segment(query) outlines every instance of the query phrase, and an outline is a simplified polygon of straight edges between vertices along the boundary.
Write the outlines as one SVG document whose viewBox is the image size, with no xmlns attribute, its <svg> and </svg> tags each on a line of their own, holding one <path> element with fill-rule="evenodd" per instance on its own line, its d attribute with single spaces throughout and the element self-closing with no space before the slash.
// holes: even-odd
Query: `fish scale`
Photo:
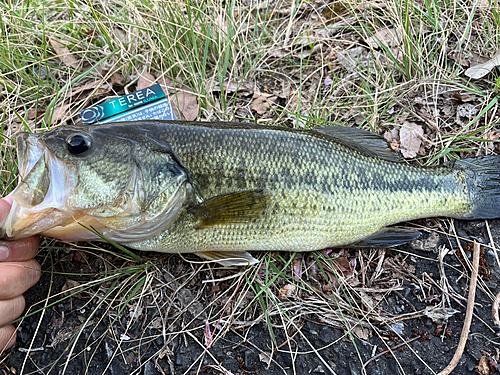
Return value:
<svg viewBox="0 0 500 375">
<path fill-rule="evenodd" d="M 247 223 L 229 224 L 195 231 L 196 220 L 187 211 L 170 230 L 153 238 L 129 245 L 142 250 L 167 249 L 173 252 L 275 250 L 307 251 L 350 244 L 378 231 L 388 225 L 427 216 L 451 216 L 469 210 L 469 204 L 463 188 L 455 182 L 456 170 L 434 168 L 417 168 L 366 156 L 337 144 L 322 136 L 299 132 L 234 125 L 231 129 L 205 126 L 172 125 L 164 135 L 189 172 L 189 179 L 203 200 L 237 190 L 266 189 L 269 194 L 269 203 L 261 216 Z M 239 174 L 239 164 L 245 163 L 245 176 Z M 431 192 L 431 186 L 442 187 Z M 445 205 L 444 197 L 450 198 Z"/>
<path fill-rule="evenodd" d="M 15 239 L 39 233 L 65 240 L 97 240 L 101 239 L 80 225 L 91 226 L 110 239 L 135 249 L 177 253 L 195 253 L 225 265 L 243 265 L 256 262 L 246 251 L 253 250 L 309 251 L 341 246 L 372 247 L 394 246 L 417 238 L 419 232 L 398 228 L 387 228 L 392 224 L 424 217 L 445 216 L 466 219 L 498 218 L 500 202 L 500 157 L 490 156 L 462 160 L 435 167 L 415 167 L 403 162 L 381 137 L 363 130 L 337 127 L 301 130 L 237 123 L 209 123 L 166 121 L 141 121 L 90 126 L 65 126 L 38 135 L 21 133 L 17 138 L 21 182 L 12 194 L 14 204 L 2 230 L 2 238 Z M 244 261 L 226 260 L 241 256 Z"/>
</svg>

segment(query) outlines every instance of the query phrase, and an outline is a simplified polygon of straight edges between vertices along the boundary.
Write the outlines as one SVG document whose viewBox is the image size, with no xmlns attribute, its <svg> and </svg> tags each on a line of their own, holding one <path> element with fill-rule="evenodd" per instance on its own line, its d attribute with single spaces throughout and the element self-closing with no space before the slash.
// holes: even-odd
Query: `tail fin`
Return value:
<svg viewBox="0 0 500 375">
<path fill-rule="evenodd" d="M 471 220 L 480 219 L 487 219 L 500 218 L 500 156 L 484 156 L 482 157 L 466 159 L 454 162 L 454 166 L 463 169 L 466 173 L 469 196 L 472 206 L 471 212 L 462 218 Z"/>
</svg>

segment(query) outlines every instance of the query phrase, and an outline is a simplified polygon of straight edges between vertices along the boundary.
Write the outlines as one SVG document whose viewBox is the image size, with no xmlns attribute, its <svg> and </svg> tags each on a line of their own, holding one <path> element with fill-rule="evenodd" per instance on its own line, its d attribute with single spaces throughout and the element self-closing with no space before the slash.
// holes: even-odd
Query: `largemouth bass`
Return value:
<svg viewBox="0 0 500 375">
<path fill-rule="evenodd" d="M 435 216 L 446 216 L 463 219 L 499 218 L 500 182 L 500 156 L 488 156 L 448 163 L 437 167 L 414 167 L 404 162 L 379 135 L 357 129 L 334 127 L 311 130 L 300 130 L 235 123 L 201 123 L 170 121 L 144 121 L 88 126 L 63 126 L 40 134 L 20 133 L 17 137 L 20 181 L 12 194 L 13 205 L 0 236 L 9 239 L 18 239 L 38 233 L 68 241 L 101 239 L 86 228 L 92 227 L 110 239 L 134 249 L 175 253 L 194 253 L 226 265 L 252 264 L 256 260 L 246 251 L 261 250 L 311 251 L 332 247 L 385 247 L 403 244 L 418 237 L 418 231 L 386 227 L 399 222 Z"/>
</svg>

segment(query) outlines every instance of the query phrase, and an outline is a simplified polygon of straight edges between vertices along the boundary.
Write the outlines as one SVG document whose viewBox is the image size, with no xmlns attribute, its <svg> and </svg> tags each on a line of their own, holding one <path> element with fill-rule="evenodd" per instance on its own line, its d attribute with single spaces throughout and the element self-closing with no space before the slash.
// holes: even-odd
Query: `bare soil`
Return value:
<svg viewBox="0 0 500 375">
<path fill-rule="evenodd" d="M 469 281 L 457 239 L 444 235 L 430 238 L 432 247 L 425 248 L 430 233 L 423 232 L 423 250 L 415 250 L 422 245 L 415 243 L 387 251 L 386 258 L 396 261 L 404 258 L 408 268 L 414 272 L 414 280 L 400 280 L 401 290 L 384 293 L 376 308 L 400 317 L 438 305 L 444 294 L 428 280 L 440 285 L 441 281 L 437 250 L 442 244 L 456 252 L 445 256 L 444 270 L 449 288 L 450 307 L 458 311 L 445 322 L 437 323 L 424 315 L 388 325 L 374 323 L 367 337 L 334 327 L 320 312 L 297 319 L 285 329 L 279 327 L 279 319 L 271 318 L 275 345 L 265 319 L 259 319 L 263 312 L 260 306 L 253 309 L 255 321 L 247 325 L 236 322 L 218 325 L 226 330 L 207 346 L 206 313 L 200 313 L 206 305 L 220 297 L 226 285 L 224 281 L 206 288 L 202 280 L 213 277 L 213 269 L 205 267 L 186 284 L 184 279 L 189 277 L 187 262 L 179 257 L 152 253 L 146 254 L 146 259 L 172 271 L 171 275 L 162 275 L 181 286 L 168 309 L 148 309 L 129 327 L 130 316 L 128 307 L 116 316 L 117 320 L 112 322 L 113 315 L 94 297 L 85 292 L 55 304 L 21 322 L 17 344 L 8 354 L 7 361 L 1 367 L 4 374 L 62 373 L 64 369 L 70 374 L 231 374 L 391 374 L 434 374 L 446 367 L 456 350 L 463 324 Z M 485 246 L 473 320 L 464 355 L 453 374 L 494 373 L 500 339 L 491 319 L 491 293 L 498 293 L 499 270 L 493 251 Z M 38 257 L 45 271 L 41 281 L 27 293 L 27 314 L 32 305 L 49 295 L 54 296 L 66 285 L 68 277 L 57 272 L 102 272 L 101 257 L 88 252 L 83 256 L 77 251 L 60 250 L 43 250 Z M 486 222 L 456 222 L 455 227 L 467 257 L 471 258 L 470 241 L 489 243 Z M 489 225 L 494 242 L 500 243 L 500 221 L 490 221 Z M 83 283 L 91 276 L 72 276 L 72 280 Z M 264 354 L 274 349 L 272 360 L 268 365 Z M 242 271 L 235 269 L 218 273 L 230 276 Z M 161 324 L 154 324 L 160 315 L 165 321 Z M 295 299 L 307 300 L 307 295 Z M 48 303 L 59 299 L 53 296 Z M 161 279 L 161 271 L 154 276 Z M 89 317 L 87 327 L 81 329 Z M 93 293 L 99 293 L 94 286 Z"/>
</svg>

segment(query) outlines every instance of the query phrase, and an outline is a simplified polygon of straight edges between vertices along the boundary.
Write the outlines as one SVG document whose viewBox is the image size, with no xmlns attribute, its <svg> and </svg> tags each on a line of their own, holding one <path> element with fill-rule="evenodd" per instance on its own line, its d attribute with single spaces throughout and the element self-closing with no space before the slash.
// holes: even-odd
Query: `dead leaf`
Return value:
<svg viewBox="0 0 500 375">
<path fill-rule="evenodd" d="M 125 81 L 125 79 L 121 74 L 117 73 L 113 73 L 110 78 L 110 82 L 111 86 L 117 85 L 122 86 L 124 85 Z"/>
<path fill-rule="evenodd" d="M 136 319 L 140 318 L 143 314 L 143 308 L 141 307 L 137 304 L 136 304 L 132 306 L 131 306 L 129 311 L 129 315 L 131 319 Z"/>
<path fill-rule="evenodd" d="M 367 341 L 371 335 L 371 334 L 370 330 L 359 325 L 354 326 L 351 331 L 352 331 L 359 339 Z"/>
<path fill-rule="evenodd" d="M 70 96 L 64 102 L 55 108 L 52 113 L 51 124 L 57 123 L 61 121 L 65 121 L 71 115 L 73 110 L 83 101 L 90 98 L 98 98 L 110 92 L 113 86 L 109 83 L 104 83 L 100 80 L 93 80 L 68 92 L 67 96 Z"/>
<path fill-rule="evenodd" d="M 500 133 L 495 131 L 496 130 L 493 130 L 488 134 L 487 139 L 491 141 L 496 141 L 500 139 Z"/>
<path fill-rule="evenodd" d="M 374 35 L 365 40 L 367 44 L 373 48 L 383 48 L 384 46 L 390 48 L 394 47 L 400 44 L 400 40 L 398 36 L 395 32 L 393 28 L 383 28 L 376 31 Z"/>
<path fill-rule="evenodd" d="M 484 63 L 473 66 L 469 68 L 465 71 L 465 75 L 473 79 L 478 79 L 483 77 L 491 71 L 495 67 L 500 65 L 500 51 L 498 51 L 492 58 Z"/>
<path fill-rule="evenodd" d="M 338 257 L 333 260 L 333 261 L 336 265 L 345 278 L 349 278 L 349 277 L 353 276 L 353 270 L 349 261 L 347 257 Z"/>
<path fill-rule="evenodd" d="M 478 3 L 478 7 L 484 11 L 489 11 L 491 7 L 490 2 L 490 0 L 479 0 Z"/>
<path fill-rule="evenodd" d="M 412 158 L 416 157 L 421 145 L 423 136 L 424 134 L 422 126 L 409 122 L 405 122 L 402 126 L 400 130 L 400 146 L 402 155 L 406 158 Z"/>
<path fill-rule="evenodd" d="M 456 121 L 459 125 L 464 126 L 469 123 L 471 119 L 472 119 L 478 114 L 479 110 L 476 106 L 470 103 L 465 103 L 460 105 L 459 105 L 456 110 Z"/>
<path fill-rule="evenodd" d="M 87 327 L 91 326 L 95 324 L 94 320 L 90 320 L 85 325 L 81 324 L 71 327 L 60 330 L 54 335 L 55 330 L 52 335 L 52 342 L 46 346 L 52 348 L 56 346 L 60 343 L 68 340 L 75 337 L 76 334 L 81 330 Z"/>
<path fill-rule="evenodd" d="M 483 355 L 480 360 L 478 365 L 476 368 L 476 372 L 481 375 L 488 375 L 491 373 L 488 364 L 487 357 Z"/>
<path fill-rule="evenodd" d="M 253 101 L 251 105 L 251 109 L 261 115 L 265 114 L 278 98 L 278 97 L 272 94 L 270 94 L 259 92 L 255 92 L 253 96 Z"/>
<path fill-rule="evenodd" d="M 452 96 L 457 99 L 464 103 L 467 102 L 471 102 L 477 99 L 477 95 L 471 93 L 466 91 L 462 91 L 460 92 L 454 92 Z"/>
<path fill-rule="evenodd" d="M 279 292 L 279 297 L 282 298 L 286 298 L 290 297 L 294 294 L 296 290 L 296 286 L 292 284 L 287 284 L 281 288 Z"/>
<path fill-rule="evenodd" d="M 156 83 L 156 78 L 151 74 L 147 72 L 144 72 L 139 78 L 137 83 L 136 90 L 137 91 L 138 91 L 151 86 Z"/>
<path fill-rule="evenodd" d="M 62 44 L 57 41 L 53 38 L 49 36 L 48 40 L 50 44 L 53 48 L 56 54 L 58 59 L 66 65 L 75 69 L 79 67 L 79 62 L 69 50 L 69 49 Z"/>
<path fill-rule="evenodd" d="M 337 52 L 337 59 L 338 63 L 344 67 L 349 73 L 358 73 L 361 68 L 367 68 L 371 72 L 378 70 L 377 65 L 379 64 L 386 65 L 388 61 L 382 54 L 376 51 L 370 51 L 366 48 L 360 46 L 346 50 L 342 50 Z"/>
<path fill-rule="evenodd" d="M 286 56 L 291 54 L 292 53 L 288 50 L 281 48 L 271 48 L 268 52 L 271 57 L 280 58 L 282 58 Z"/>
<path fill-rule="evenodd" d="M 51 120 L 51 124 L 55 124 L 59 122 L 67 119 L 70 115 L 70 111 L 73 106 L 73 103 L 65 103 L 67 104 L 62 104 L 58 106 L 53 110 Z"/>
<path fill-rule="evenodd" d="M 271 353 L 267 352 L 260 352 L 259 355 L 259 359 L 262 363 L 263 362 L 269 366 L 272 360 L 272 356 Z"/>
<path fill-rule="evenodd" d="M 61 291 L 65 296 L 69 296 L 72 295 L 77 298 L 82 298 L 80 291 L 83 291 L 83 288 L 82 288 L 80 283 L 74 280 L 69 279 L 68 278 L 63 286 L 62 285 Z"/>
<path fill-rule="evenodd" d="M 122 42 L 125 42 L 126 40 L 126 35 L 127 35 L 125 31 L 119 28 L 116 28 L 114 29 L 116 37 Z"/>
<path fill-rule="evenodd" d="M 171 107 L 178 119 L 190 121 L 193 121 L 197 119 L 199 110 L 199 105 L 197 100 L 197 96 L 186 87 L 179 83 L 175 83 L 168 78 L 163 77 L 158 81 L 167 96 L 169 100 Z"/>
<path fill-rule="evenodd" d="M 290 95 L 291 91 L 291 88 L 290 83 L 283 81 L 282 82 L 282 87 L 278 96 L 283 99 L 288 99 Z"/>
<path fill-rule="evenodd" d="M 156 318 L 152 320 L 148 327 L 148 328 L 153 329 L 161 329 L 164 325 L 162 320 L 161 317 L 156 317 Z"/>
<path fill-rule="evenodd" d="M 452 308 L 447 308 L 428 306 L 424 311 L 424 315 L 432 320 L 434 323 L 439 324 L 443 324 L 447 323 L 448 319 L 454 315 L 454 314 L 459 313 L 459 311 Z"/>
<path fill-rule="evenodd" d="M 375 307 L 376 303 L 373 298 L 363 291 L 361 290 L 357 290 L 357 292 L 361 300 L 361 302 L 371 310 L 372 309 Z"/>
</svg>

